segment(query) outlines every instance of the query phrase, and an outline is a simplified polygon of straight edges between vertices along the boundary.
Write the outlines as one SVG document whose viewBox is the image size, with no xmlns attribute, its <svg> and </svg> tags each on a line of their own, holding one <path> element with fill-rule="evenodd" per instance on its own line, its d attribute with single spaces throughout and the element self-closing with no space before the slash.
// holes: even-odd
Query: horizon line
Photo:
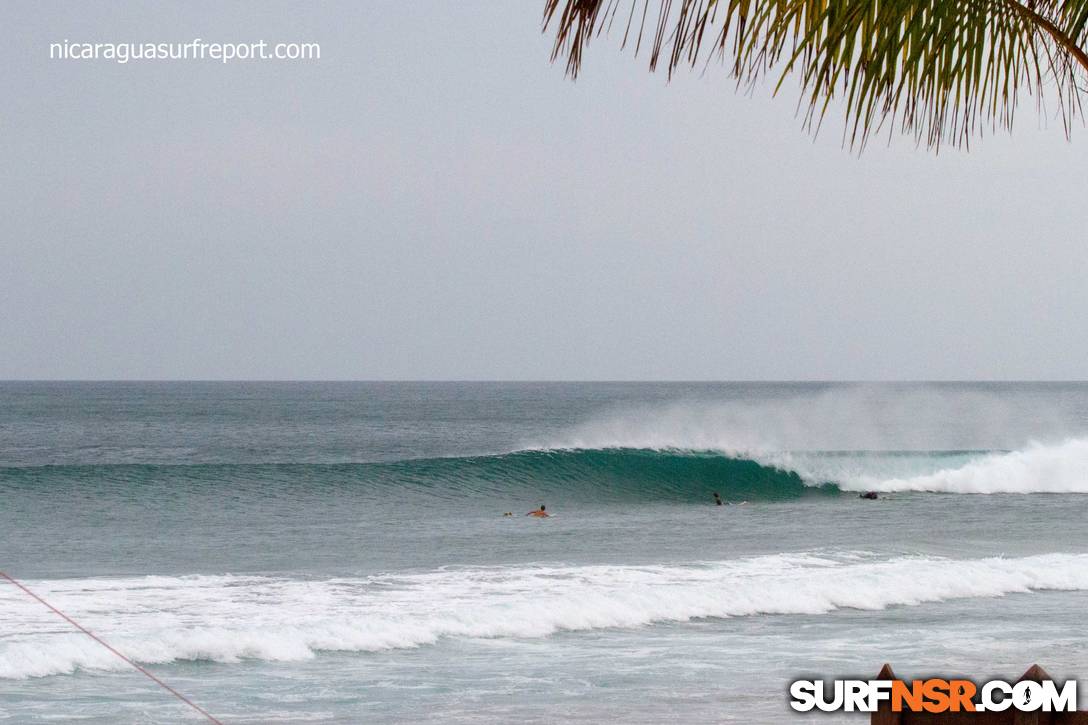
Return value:
<svg viewBox="0 0 1088 725">
<path fill-rule="evenodd" d="M 835 378 L 586 378 L 0 378 L 0 384 L 17 383 L 368 383 L 421 384 L 425 383 L 558 384 L 586 383 L 615 384 L 643 383 L 664 384 L 738 384 L 909 384 L 1054 383 L 1058 384 L 1087 383 L 1088 379 L 1042 378 Z"/>
</svg>

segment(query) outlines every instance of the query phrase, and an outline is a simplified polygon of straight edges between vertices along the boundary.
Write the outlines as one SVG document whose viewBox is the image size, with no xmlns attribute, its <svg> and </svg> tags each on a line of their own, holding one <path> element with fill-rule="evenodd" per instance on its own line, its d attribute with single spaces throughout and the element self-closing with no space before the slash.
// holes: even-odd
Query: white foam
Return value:
<svg viewBox="0 0 1088 725">
<path fill-rule="evenodd" d="M 332 650 L 368 652 L 430 645 L 444 638 L 540 638 L 564 631 L 643 626 L 658 622 L 681 622 L 697 618 L 792 614 L 817 615 L 843 608 L 873 609 L 969 597 L 996 597 L 1018 592 L 1088 589 L 1088 555 L 1053 554 L 1013 559 L 899 558 L 879 561 L 871 557 L 786 554 L 690 565 L 473 568 L 413 574 L 311 581 L 263 577 L 211 576 L 31 581 L 31 587 L 131 657 L 146 664 L 200 659 L 229 663 L 243 660 L 298 661 Z M 0 678 L 38 677 L 87 670 L 117 670 L 127 665 L 12 587 L 0 588 Z"/>
<path fill-rule="evenodd" d="M 866 476 L 842 482 L 846 488 L 886 491 L 918 491 L 985 494 L 1002 493 L 1088 493 L 1088 439 L 1072 439 L 1055 445 L 1032 444 L 1021 450 L 987 455 L 958 467 L 948 468 L 918 476 L 898 478 Z"/>
</svg>

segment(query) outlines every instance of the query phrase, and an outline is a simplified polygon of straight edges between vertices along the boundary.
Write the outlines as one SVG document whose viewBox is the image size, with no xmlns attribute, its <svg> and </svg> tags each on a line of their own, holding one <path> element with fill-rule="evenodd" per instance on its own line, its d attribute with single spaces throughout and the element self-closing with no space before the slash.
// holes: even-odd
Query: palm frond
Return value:
<svg viewBox="0 0 1088 725">
<path fill-rule="evenodd" d="M 651 71 L 663 65 L 670 77 L 682 65 L 694 67 L 718 56 L 738 83 L 752 83 L 774 72 L 776 93 L 790 76 L 799 80 L 806 124 L 814 129 L 832 106 L 846 109 L 845 141 L 862 147 L 876 130 L 898 128 L 934 148 L 944 143 L 965 144 L 988 128 L 1011 128 L 1020 94 L 1033 95 L 1042 111 L 1051 96 L 1067 134 L 1074 119 L 1082 116 L 1081 95 L 1088 64 L 1088 0 L 753 0 L 656 0 L 656 18 L 648 0 L 630 0 L 630 8 L 621 13 L 621 0 L 545 0 L 544 31 L 555 29 L 554 60 L 565 56 L 568 75 L 576 78 L 584 63 L 584 52 L 594 37 L 606 34 L 618 18 L 624 25 L 622 46 L 634 45 L 636 55 L 647 45 Z"/>
</svg>

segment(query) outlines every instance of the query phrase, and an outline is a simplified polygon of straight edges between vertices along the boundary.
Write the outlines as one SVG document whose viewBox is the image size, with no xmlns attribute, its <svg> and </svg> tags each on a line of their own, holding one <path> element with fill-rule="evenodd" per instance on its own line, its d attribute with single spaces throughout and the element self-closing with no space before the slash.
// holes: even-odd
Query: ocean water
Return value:
<svg viewBox="0 0 1088 725">
<path fill-rule="evenodd" d="M 1088 642 L 1082 633 L 1088 589 L 1088 384 L 422 383 L 0 383 L 0 567 L 225 722 L 795 722 L 785 700 L 788 682 L 800 676 L 874 675 L 885 661 L 901 675 L 958 674 L 1014 678 L 1036 661 L 1058 678 L 1088 673 Z M 196 722 L 199 716 L 15 587 L 0 580 L 0 718 L 18 724 L 74 719 L 94 723 Z M 523 516 L 543 503 L 554 516 L 543 520 Z M 818 722 L 864 722 L 864 718 L 820 716 Z M 868 489 L 882 493 L 877 502 L 857 498 Z M 715 507 L 713 492 L 734 505 Z"/>
</svg>

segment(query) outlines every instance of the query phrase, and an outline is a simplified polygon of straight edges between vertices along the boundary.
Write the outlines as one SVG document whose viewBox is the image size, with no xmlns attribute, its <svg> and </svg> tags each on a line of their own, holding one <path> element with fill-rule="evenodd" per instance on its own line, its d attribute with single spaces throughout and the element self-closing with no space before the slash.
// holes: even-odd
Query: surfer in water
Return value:
<svg viewBox="0 0 1088 725">
<path fill-rule="evenodd" d="M 718 506 L 722 506 L 723 502 L 719 494 L 720 493 L 714 492 L 713 495 L 715 503 Z"/>
<path fill-rule="evenodd" d="M 858 498 L 869 500 L 877 500 L 879 497 L 876 491 L 867 491 L 860 494 Z"/>
<path fill-rule="evenodd" d="M 545 505 L 542 504 L 539 509 L 534 510 L 527 513 L 526 516 L 530 516 L 540 518 L 545 518 L 550 516 L 546 511 Z"/>
</svg>

